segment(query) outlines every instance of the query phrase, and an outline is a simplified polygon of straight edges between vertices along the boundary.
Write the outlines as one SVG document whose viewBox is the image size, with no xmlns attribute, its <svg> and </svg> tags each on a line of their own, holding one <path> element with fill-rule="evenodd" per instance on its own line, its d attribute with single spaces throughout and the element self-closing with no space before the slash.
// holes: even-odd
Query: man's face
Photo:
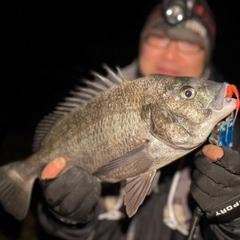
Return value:
<svg viewBox="0 0 240 240">
<path fill-rule="evenodd" d="M 139 69 L 142 75 L 161 74 L 173 76 L 182 76 L 197 77 L 201 77 L 204 71 L 206 59 L 206 54 L 204 50 L 197 44 L 192 42 L 184 41 L 176 41 L 164 36 L 150 35 L 142 44 L 140 48 L 139 58 L 138 59 Z"/>
</svg>

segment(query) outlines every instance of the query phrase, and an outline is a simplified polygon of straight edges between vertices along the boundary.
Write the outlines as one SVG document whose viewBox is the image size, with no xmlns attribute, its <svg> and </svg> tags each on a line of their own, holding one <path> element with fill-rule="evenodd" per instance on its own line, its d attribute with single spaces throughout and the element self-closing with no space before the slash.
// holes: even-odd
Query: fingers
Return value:
<svg viewBox="0 0 240 240">
<path fill-rule="evenodd" d="M 228 171 L 235 174 L 240 174 L 240 156 L 239 152 L 223 147 L 222 148 L 214 145 L 212 145 L 208 144 L 210 145 L 205 145 L 202 150 L 203 154 L 209 159 L 216 163 L 218 165 L 222 167 Z"/>
<path fill-rule="evenodd" d="M 216 176 L 212 176 L 214 177 L 212 178 L 204 174 L 198 170 L 194 170 L 192 175 L 194 184 L 197 186 L 198 190 L 198 192 L 202 192 L 201 194 L 205 194 L 209 196 L 207 197 L 214 197 L 219 196 L 222 194 L 223 184 L 216 182 Z M 219 180 L 218 178 L 217 181 Z M 201 193 L 197 193 L 199 194 Z M 221 182 L 221 179 L 220 180 Z"/>
<path fill-rule="evenodd" d="M 216 163 L 224 168 L 228 171 L 234 174 L 240 175 L 240 155 L 238 151 L 236 151 L 226 148 L 224 148 L 224 156 L 216 162 Z"/>
<path fill-rule="evenodd" d="M 95 205 L 96 201 L 99 197 L 100 191 L 100 185 L 97 181 L 97 178 L 94 176 L 87 175 L 79 182 L 71 193 L 65 197 L 64 201 L 58 206 L 58 212 L 63 215 L 76 214 L 77 210 L 78 211 L 82 212 L 83 215 L 87 215 Z"/>
<path fill-rule="evenodd" d="M 204 166 L 199 166 L 202 164 L 201 161 L 204 161 L 210 160 L 215 164 L 219 166 L 225 171 L 227 171 L 232 174 L 240 174 L 240 156 L 239 152 L 224 147 L 220 147 L 213 145 L 208 144 L 210 145 L 205 145 L 202 150 L 203 155 L 200 154 L 196 158 L 199 160 L 195 163 L 198 169 L 206 168 L 204 169 L 209 168 L 208 170 L 204 170 L 202 171 L 207 173 L 210 172 L 212 167 L 210 163 L 205 162 Z M 219 172 L 220 170 L 216 167 L 215 169 Z M 204 155 L 206 158 L 206 160 L 204 160 Z"/>
<path fill-rule="evenodd" d="M 44 194 L 47 201 L 51 206 L 55 206 L 59 204 L 64 198 L 72 192 L 79 182 L 80 184 L 83 178 L 84 180 L 85 174 L 85 173 L 81 171 L 80 171 L 78 167 L 73 167 L 57 178 L 52 181 L 48 185 L 48 187 L 44 190 Z"/>
<path fill-rule="evenodd" d="M 71 168 L 53 180 L 42 181 L 42 183 L 47 182 L 47 186 L 43 192 L 47 203 L 54 211 L 59 217 L 65 217 L 71 220 L 75 221 L 86 222 L 97 203 L 100 196 L 101 190 L 101 185 L 97 177 L 92 175 L 88 173 L 84 170 L 76 166 Z"/>
<path fill-rule="evenodd" d="M 65 168 L 66 164 L 66 159 L 65 159 L 61 157 L 55 159 L 46 166 L 43 170 L 41 175 L 41 179 L 43 180 L 56 178 L 61 171 Z"/>
<path fill-rule="evenodd" d="M 222 158 L 222 157 L 224 154 L 224 152 L 222 148 L 214 145 L 212 145 L 208 144 L 210 145 L 205 145 L 202 150 L 203 154 L 211 160 L 213 161 L 217 161 L 218 159 Z"/>
<path fill-rule="evenodd" d="M 232 173 L 231 173 L 221 166 L 219 166 L 218 161 L 215 162 L 211 160 L 207 157 L 202 154 L 203 155 L 198 155 L 195 160 L 195 168 L 193 172 L 193 176 L 194 180 L 198 182 L 201 186 L 198 186 L 202 189 L 209 189 L 213 188 L 213 185 L 217 185 L 221 187 L 228 186 L 232 178 Z M 216 189 L 212 190 L 215 191 Z M 213 195 L 215 194 L 214 192 Z"/>
</svg>

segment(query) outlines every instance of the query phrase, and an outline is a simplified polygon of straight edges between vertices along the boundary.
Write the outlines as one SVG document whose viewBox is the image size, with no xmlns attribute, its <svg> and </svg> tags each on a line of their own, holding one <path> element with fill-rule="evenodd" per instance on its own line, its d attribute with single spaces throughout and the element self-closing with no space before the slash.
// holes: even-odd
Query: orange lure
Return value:
<svg viewBox="0 0 240 240">
<path fill-rule="evenodd" d="M 234 85 L 232 84 L 228 86 L 227 89 L 227 96 L 228 98 L 232 98 L 233 94 L 235 95 L 237 99 L 236 106 L 236 111 L 234 119 L 234 123 L 235 122 L 238 112 L 240 104 L 239 95 L 239 93 L 237 87 Z"/>
</svg>

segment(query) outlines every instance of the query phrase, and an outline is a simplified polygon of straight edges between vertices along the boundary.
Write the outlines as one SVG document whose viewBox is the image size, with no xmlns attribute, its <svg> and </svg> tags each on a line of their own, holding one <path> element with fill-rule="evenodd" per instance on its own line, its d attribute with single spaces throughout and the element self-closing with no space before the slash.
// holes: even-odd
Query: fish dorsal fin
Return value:
<svg viewBox="0 0 240 240">
<path fill-rule="evenodd" d="M 104 76 L 94 71 L 91 71 L 91 74 L 95 77 L 94 81 L 86 79 L 81 79 L 81 82 L 85 84 L 87 87 L 76 86 L 74 90 L 70 91 L 71 96 L 64 99 L 65 101 L 57 104 L 54 111 L 46 116 L 39 122 L 35 131 L 33 145 L 33 152 L 37 151 L 41 146 L 43 140 L 47 134 L 57 122 L 67 114 L 78 108 L 82 106 L 103 92 L 107 90 L 118 86 L 122 84 L 126 79 L 121 72 L 120 68 L 117 68 L 118 73 L 117 74 L 109 67 L 105 64 L 103 64 L 103 68 L 107 71 L 107 77 Z"/>
<path fill-rule="evenodd" d="M 102 67 L 107 71 L 108 75 L 111 79 L 119 84 L 121 84 L 123 82 L 128 81 L 128 80 L 123 74 L 121 70 L 118 66 L 116 66 L 117 72 L 118 70 L 118 75 L 109 67 L 105 64 L 103 64 Z"/>
</svg>

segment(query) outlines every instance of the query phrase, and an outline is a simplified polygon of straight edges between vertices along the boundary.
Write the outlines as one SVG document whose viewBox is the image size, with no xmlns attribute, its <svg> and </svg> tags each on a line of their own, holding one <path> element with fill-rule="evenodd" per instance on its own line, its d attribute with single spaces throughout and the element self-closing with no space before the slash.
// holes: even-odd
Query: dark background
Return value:
<svg viewBox="0 0 240 240">
<path fill-rule="evenodd" d="M 39 120 L 45 115 L 52 111 L 57 102 L 61 101 L 75 85 L 79 84 L 81 77 L 89 77 L 89 70 L 93 69 L 102 72 L 101 63 L 106 63 L 113 68 L 117 65 L 122 67 L 130 63 L 137 55 L 139 34 L 148 12 L 159 2 L 155 0 L 143 1 L 109 1 L 105 0 L 99 1 L 94 0 L 82 1 L 59 1 L 55 3 L 48 1 L 38 1 L 8 1 L 2 8 L 3 27 L 1 29 L 2 49 L 1 53 L 2 63 L 0 97 L 0 164 L 24 158 L 31 153 L 32 136 Z M 239 85 L 239 12 L 236 1 L 222 1 L 213 0 L 208 1 L 217 19 L 217 36 L 215 52 L 213 58 L 216 65 L 220 70 L 227 81 Z M 34 239 L 33 235 L 29 238 L 18 235 L 23 227 L 23 223 L 18 223 L 1 209 L 0 214 L 0 240 L 1 238 L 1 231 L 6 234 L 5 239 Z M 6 222 L 10 223 L 11 229 L 7 227 Z M 15 229 L 15 233 L 11 230 Z"/>
</svg>

